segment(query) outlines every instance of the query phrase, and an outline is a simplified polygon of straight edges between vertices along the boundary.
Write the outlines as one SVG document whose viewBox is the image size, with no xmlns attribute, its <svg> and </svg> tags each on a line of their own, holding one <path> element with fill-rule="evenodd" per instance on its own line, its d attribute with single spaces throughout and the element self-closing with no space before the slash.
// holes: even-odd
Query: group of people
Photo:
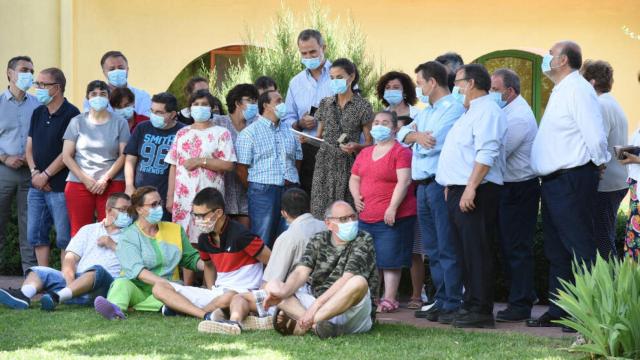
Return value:
<svg viewBox="0 0 640 360">
<path fill-rule="evenodd" d="M 580 46 L 568 40 L 555 44 L 543 58 L 541 70 L 555 85 L 538 129 L 533 111 L 521 94 L 520 78 L 513 70 L 502 68 L 490 74 L 482 64 L 465 64 L 460 56 L 451 52 L 416 66 L 414 78 L 398 70 L 386 73 L 379 80 L 375 92 L 386 108 L 374 114 L 372 104 L 360 94 L 358 69 L 350 59 L 327 60 L 325 40 L 317 30 L 306 29 L 296 39 L 304 69 L 291 79 L 284 98 L 271 78 L 262 75 L 254 84 L 237 84 L 225 97 L 226 107 L 210 93 L 208 79 L 195 77 L 186 84 L 187 105 L 180 110 L 176 97 L 166 91 L 152 96 L 128 84 L 128 59 L 119 51 L 108 51 L 99 62 L 106 79 L 89 82 L 82 112 L 64 98 L 66 79 L 60 68 L 43 69 L 35 78 L 32 59 L 21 55 L 8 61 L 9 88 L 0 96 L 0 201 L 6 204 L 17 198 L 20 248 L 25 279 L 20 289 L 0 289 L 0 303 L 15 309 L 27 309 L 36 293 L 43 293 L 40 307 L 51 312 L 59 303 L 92 305 L 106 319 L 125 319 L 128 310 L 161 312 L 165 316 L 187 315 L 202 319 L 198 327 L 201 332 L 239 334 L 244 330 L 274 329 L 285 335 L 313 332 L 321 338 L 369 331 L 377 312 L 394 312 L 399 308 L 398 289 L 403 268 L 410 268 L 413 290 L 408 306 L 418 317 L 458 327 L 494 328 L 496 321 L 526 321 L 528 326 L 552 326 L 567 313 L 553 303 L 542 317 L 531 320 L 531 309 L 537 298 L 533 285 L 533 237 L 541 202 L 546 257 L 550 261 L 549 290 L 552 298 L 557 295 L 561 280 L 572 281 L 572 260 L 593 263 L 598 251 L 604 257 L 616 256 L 615 224 L 618 207 L 630 188 L 631 214 L 625 240 L 625 254 L 637 260 L 640 251 L 637 182 L 640 171 L 640 157 L 628 152 L 614 155 L 614 145 L 627 145 L 627 119 L 611 93 L 613 70 L 606 61 L 583 61 Z M 493 315 L 494 259 L 493 240 L 498 238 L 510 284 L 509 307 Z M 49 267 L 51 227 L 61 252 L 61 271 Z M 424 257 L 428 258 L 434 293 L 429 303 L 424 303 Z M 0 209 L 0 228 L 6 228 L 9 206 Z M 631 144 L 640 145 L 637 131 Z M 0 247 L 7 240 L 0 230 Z"/>
</svg>

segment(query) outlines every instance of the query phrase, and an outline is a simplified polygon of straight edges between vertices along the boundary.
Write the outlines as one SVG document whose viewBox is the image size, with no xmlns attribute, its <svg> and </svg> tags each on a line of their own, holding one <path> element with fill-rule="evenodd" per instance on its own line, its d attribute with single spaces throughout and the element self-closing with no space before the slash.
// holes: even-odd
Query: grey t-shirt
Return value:
<svg viewBox="0 0 640 360">
<path fill-rule="evenodd" d="M 118 158 L 120 154 L 119 150 L 120 144 L 125 144 L 129 141 L 130 133 L 128 123 L 123 117 L 114 113 L 110 112 L 111 118 L 106 122 L 102 124 L 96 124 L 88 119 L 89 112 L 85 112 L 74 117 L 70 122 L 63 137 L 64 140 L 69 140 L 75 142 L 76 147 L 75 154 L 75 160 L 84 173 L 96 180 L 97 180 L 107 172 Z M 74 182 L 82 182 L 70 171 L 67 181 Z M 124 180 L 123 169 L 112 180 Z"/>
</svg>

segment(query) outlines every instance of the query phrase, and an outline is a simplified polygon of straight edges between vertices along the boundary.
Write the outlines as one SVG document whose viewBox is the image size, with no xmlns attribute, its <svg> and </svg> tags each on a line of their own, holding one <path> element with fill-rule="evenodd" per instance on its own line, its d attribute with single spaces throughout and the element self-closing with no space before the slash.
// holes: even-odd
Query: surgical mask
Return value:
<svg viewBox="0 0 640 360">
<path fill-rule="evenodd" d="M 353 240 L 356 238 L 358 231 L 358 221 L 352 221 L 350 222 L 337 224 L 338 226 L 338 231 L 336 235 L 342 240 L 348 242 Z"/>
<path fill-rule="evenodd" d="M 317 69 L 320 66 L 321 62 L 321 57 L 318 57 L 314 58 L 303 58 L 301 59 L 301 63 L 309 70 L 313 70 Z"/>
<path fill-rule="evenodd" d="M 403 101 L 404 96 L 402 90 L 395 90 L 389 89 L 391 90 L 385 90 L 384 93 L 383 98 L 391 105 L 396 105 Z"/>
<path fill-rule="evenodd" d="M 127 83 L 127 71 L 122 69 L 115 69 L 108 72 L 107 75 L 108 82 L 112 85 L 116 87 L 122 87 L 126 85 Z"/>
<path fill-rule="evenodd" d="M 543 57 L 541 64 L 541 69 L 543 73 L 547 73 L 551 71 L 552 70 L 551 63 L 553 56 L 550 54 L 545 54 Z"/>
<path fill-rule="evenodd" d="M 197 227 L 200 232 L 208 234 L 214 232 L 215 226 L 217 219 L 215 220 L 211 219 L 207 220 L 203 219 L 195 219 L 194 222 L 195 226 Z"/>
<path fill-rule="evenodd" d="M 422 89 L 419 85 L 417 88 L 416 86 L 416 95 L 417 97 L 421 102 L 425 104 L 429 104 L 429 96 L 427 95 L 423 95 Z"/>
<path fill-rule="evenodd" d="M 333 93 L 336 94 L 344 94 L 347 90 L 347 86 L 346 79 L 332 79 L 330 82 L 330 87 Z"/>
<path fill-rule="evenodd" d="M 258 105 L 256 104 L 249 103 L 243 111 L 243 117 L 247 120 L 254 118 L 257 115 L 258 111 Z"/>
<path fill-rule="evenodd" d="M 391 136 L 391 129 L 385 126 L 381 125 L 374 125 L 371 130 L 370 133 L 373 138 L 376 142 L 382 142 L 387 140 L 392 137 Z"/>
<path fill-rule="evenodd" d="M 203 122 L 208 121 L 211 117 L 211 107 L 207 106 L 191 106 L 190 111 L 191 118 L 196 122 Z"/>
<path fill-rule="evenodd" d="M 466 96 L 462 94 L 460 94 L 460 89 L 458 86 L 454 86 L 451 93 L 455 99 L 462 103 L 466 102 L 465 101 Z"/>
<path fill-rule="evenodd" d="M 150 209 L 148 214 L 145 218 L 147 222 L 151 224 L 155 224 L 159 223 L 162 219 L 163 215 L 163 209 L 161 205 L 156 206 Z"/>
<path fill-rule="evenodd" d="M 23 91 L 27 91 L 32 85 L 33 81 L 33 76 L 34 75 L 29 72 L 19 72 L 17 73 L 18 77 L 16 81 L 16 87 Z"/>
<path fill-rule="evenodd" d="M 116 227 L 121 228 L 125 228 L 129 226 L 132 222 L 132 218 L 126 212 L 122 212 L 118 211 L 118 214 L 116 218 L 113 223 Z"/>
<path fill-rule="evenodd" d="M 503 100 L 502 99 L 502 93 L 500 92 L 490 91 L 489 94 L 498 105 L 500 108 L 504 108 L 506 106 L 507 102 Z"/>
<path fill-rule="evenodd" d="M 130 106 L 119 109 L 114 109 L 114 112 L 127 120 L 133 117 L 134 112 L 134 108 L 133 106 Z"/>
<path fill-rule="evenodd" d="M 165 118 L 162 116 L 152 113 L 150 113 L 150 120 L 153 127 L 160 129 L 164 127 L 165 125 Z"/>
<path fill-rule="evenodd" d="M 281 103 L 275 106 L 275 114 L 278 119 L 282 119 L 286 114 L 287 112 L 287 108 L 285 103 Z"/>
<path fill-rule="evenodd" d="M 100 96 L 96 96 L 94 97 L 89 99 L 89 104 L 92 109 L 99 112 L 107 108 L 109 102 L 107 98 L 108 97 Z"/>
<path fill-rule="evenodd" d="M 53 97 L 49 94 L 49 90 L 47 89 L 42 89 L 38 88 L 36 89 L 35 90 L 35 96 L 39 102 L 43 104 L 43 105 L 47 105 L 52 101 Z"/>
</svg>

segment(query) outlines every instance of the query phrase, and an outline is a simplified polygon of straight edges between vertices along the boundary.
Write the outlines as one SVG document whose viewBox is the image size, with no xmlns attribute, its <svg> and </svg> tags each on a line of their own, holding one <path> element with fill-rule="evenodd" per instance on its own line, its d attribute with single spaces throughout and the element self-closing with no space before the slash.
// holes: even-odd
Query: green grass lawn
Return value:
<svg viewBox="0 0 640 360">
<path fill-rule="evenodd" d="M 105 321 L 93 309 L 63 306 L 53 313 L 42 312 L 35 303 L 35 308 L 24 311 L 15 311 L 0 307 L 0 359 L 61 359 L 80 358 L 103 359 L 223 359 L 228 358 L 251 359 L 401 359 L 567 359 L 579 358 L 574 354 L 562 350 L 570 345 L 571 340 L 543 338 L 497 332 L 493 333 L 472 333 L 456 330 L 422 329 L 400 325 L 376 325 L 370 333 L 362 335 L 354 335 L 323 341 L 311 335 L 303 337 L 283 337 L 274 331 L 246 332 L 238 337 L 197 333 L 198 320 L 191 318 L 164 318 L 158 313 L 132 313 L 126 321 Z"/>
</svg>

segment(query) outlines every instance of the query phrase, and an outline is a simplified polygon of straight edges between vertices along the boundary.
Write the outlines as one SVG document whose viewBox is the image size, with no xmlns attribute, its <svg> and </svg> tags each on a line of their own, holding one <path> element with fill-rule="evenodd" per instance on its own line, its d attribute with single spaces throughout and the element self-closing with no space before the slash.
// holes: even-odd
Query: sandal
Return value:
<svg viewBox="0 0 640 360">
<path fill-rule="evenodd" d="M 421 298 L 411 298 L 410 302 L 408 302 L 407 307 L 409 309 L 415 310 L 420 309 L 423 305 Z"/>
<path fill-rule="evenodd" d="M 297 321 L 289 316 L 284 311 L 279 308 L 276 308 L 275 316 L 274 314 L 273 319 L 273 328 L 283 336 L 293 335 L 295 328 L 297 324 Z"/>
<path fill-rule="evenodd" d="M 385 298 L 381 299 L 377 309 L 376 312 L 381 313 L 391 313 L 397 311 L 399 307 L 399 302 L 394 300 L 384 299 Z"/>
</svg>

